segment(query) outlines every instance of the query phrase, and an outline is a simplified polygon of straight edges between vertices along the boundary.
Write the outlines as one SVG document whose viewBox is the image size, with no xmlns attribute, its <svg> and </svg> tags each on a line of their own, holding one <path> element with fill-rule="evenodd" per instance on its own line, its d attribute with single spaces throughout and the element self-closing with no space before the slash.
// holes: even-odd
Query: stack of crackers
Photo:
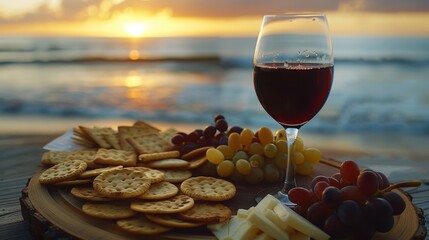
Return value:
<svg viewBox="0 0 429 240">
<path fill-rule="evenodd" d="M 133 127 L 120 127 L 117 132 L 110 128 L 93 128 L 79 127 L 80 131 L 75 138 L 83 144 L 85 140 L 91 150 L 65 151 L 47 151 L 42 158 L 42 164 L 48 167 L 39 177 L 40 185 L 69 186 L 71 194 L 82 201 L 82 211 L 92 217 L 115 221 L 118 226 L 125 231 L 137 234 L 161 234 L 175 228 L 191 228 L 213 223 L 218 223 L 228 220 L 233 212 L 221 202 L 233 198 L 237 191 L 233 184 L 225 180 L 212 177 L 192 176 L 191 169 L 197 168 L 206 161 L 205 152 L 208 148 L 197 149 L 183 156 L 177 151 L 173 151 L 164 144 L 170 142 L 171 136 L 164 135 L 165 139 L 159 140 L 164 133 L 173 131 L 161 131 L 143 122 L 138 122 Z"/>
</svg>

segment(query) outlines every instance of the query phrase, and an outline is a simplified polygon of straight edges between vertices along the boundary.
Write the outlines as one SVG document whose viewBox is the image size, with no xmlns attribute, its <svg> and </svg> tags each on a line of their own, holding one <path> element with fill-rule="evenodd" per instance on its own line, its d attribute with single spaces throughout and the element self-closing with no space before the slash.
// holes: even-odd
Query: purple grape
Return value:
<svg viewBox="0 0 429 240">
<path fill-rule="evenodd" d="M 217 130 L 216 127 L 212 126 L 206 126 L 204 130 L 203 131 L 203 136 L 208 139 L 213 138 L 215 135 Z"/>
<path fill-rule="evenodd" d="M 219 140 L 219 145 L 228 145 L 228 136 L 224 136 L 226 135 L 222 136 Z"/>
<path fill-rule="evenodd" d="M 388 192 L 383 195 L 383 198 L 389 202 L 392 207 L 393 213 L 393 215 L 399 215 L 405 210 L 406 206 L 405 202 L 401 196 L 394 192 Z"/>
<path fill-rule="evenodd" d="M 308 220 L 312 223 L 320 228 L 323 228 L 324 223 L 327 218 L 333 211 L 333 210 L 329 208 L 324 204 L 321 202 L 316 202 L 314 203 L 308 207 L 306 214 L 307 220 Z"/>
<path fill-rule="evenodd" d="M 229 135 L 234 132 L 238 133 L 239 135 L 243 130 L 244 129 L 238 126 L 235 126 L 231 127 L 228 131 L 228 135 Z"/>
<path fill-rule="evenodd" d="M 390 183 L 388 179 L 385 174 L 384 174 L 381 172 L 376 172 L 379 178 L 379 189 L 381 189 L 381 190 L 386 188 L 390 186 Z"/>
<path fill-rule="evenodd" d="M 352 235 L 352 239 L 359 240 L 368 239 L 372 239 L 372 238 L 376 232 L 375 225 L 371 223 L 368 221 L 363 221 L 360 225 L 354 226 L 354 230 Z"/>
<path fill-rule="evenodd" d="M 224 116 L 219 114 L 220 115 L 216 115 L 214 118 L 214 122 L 216 122 L 221 119 L 225 120 L 225 117 Z"/>
<path fill-rule="evenodd" d="M 349 233 L 350 230 L 348 226 L 344 225 L 338 218 L 336 214 L 331 214 L 325 221 L 323 228 L 324 231 L 334 239 L 343 238 L 347 237 Z"/>
<path fill-rule="evenodd" d="M 365 203 L 363 207 L 363 211 L 366 217 L 372 221 L 376 223 L 383 220 L 393 216 L 393 211 L 392 207 L 388 201 L 384 199 L 379 197 L 374 197 L 376 198 L 371 198 Z"/>
<path fill-rule="evenodd" d="M 190 151 L 194 150 L 198 148 L 195 144 L 187 144 L 183 146 L 182 146 L 179 151 L 180 151 L 181 155 L 183 155 L 190 152 Z"/>
<path fill-rule="evenodd" d="M 329 207 L 335 209 L 342 201 L 343 200 L 341 190 L 338 189 L 338 188 L 331 186 L 330 186 L 326 188 L 325 189 L 322 194 L 322 201 Z"/>
<path fill-rule="evenodd" d="M 181 146 L 183 144 L 184 140 L 184 136 L 181 134 L 176 134 L 171 140 L 172 143 L 177 146 Z"/>
<path fill-rule="evenodd" d="M 355 201 L 351 200 L 346 200 L 339 205 L 337 209 L 337 215 L 340 221 L 344 224 L 351 227 L 353 226 L 361 223 L 363 219 L 363 215 L 362 211 L 360 207 Z"/>
<path fill-rule="evenodd" d="M 226 120 L 224 119 L 220 119 L 216 121 L 215 124 L 216 129 L 220 131 L 221 132 L 226 132 L 228 129 L 228 124 Z"/>
<path fill-rule="evenodd" d="M 197 141 L 200 137 L 198 134 L 199 133 L 194 132 L 190 132 L 192 133 L 189 133 L 186 139 L 187 143 L 188 142 L 196 143 Z"/>
</svg>

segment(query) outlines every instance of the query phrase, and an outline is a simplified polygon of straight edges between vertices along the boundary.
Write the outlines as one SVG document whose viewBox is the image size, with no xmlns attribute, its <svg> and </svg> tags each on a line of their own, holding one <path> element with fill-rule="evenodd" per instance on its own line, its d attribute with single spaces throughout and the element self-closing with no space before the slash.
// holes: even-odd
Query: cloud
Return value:
<svg viewBox="0 0 429 240">
<path fill-rule="evenodd" d="M 52 8 L 52 0 L 46 0 L 46 3 L 41 5 L 25 14 L 21 14 L 11 18 L 2 17 L 0 11 L 0 22 L 4 23 L 21 22 L 67 21 L 83 20 L 92 18 L 105 19 L 109 19 L 118 12 L 135 11 L 155 15 L 168 9 L 174 17 L 202 17 L 211 18 L 234 17 L 250 16 L 281 13 L 287 12 L 316 11 L 320 12 L 349 11 L 390 12 L 416 12 L 429 11 L 429 1 L 425 0 L 322 0 L 315 1 L 311 0 L 302 0 L 298 1 L 294 0 L 55 0 L 56 6 Z"/>
</svg>

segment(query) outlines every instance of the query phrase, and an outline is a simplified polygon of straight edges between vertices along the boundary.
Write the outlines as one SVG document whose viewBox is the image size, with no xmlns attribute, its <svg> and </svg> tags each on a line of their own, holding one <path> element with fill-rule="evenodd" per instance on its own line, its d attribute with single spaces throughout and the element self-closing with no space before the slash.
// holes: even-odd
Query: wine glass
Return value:
<svg viewBox="0 0 429 240">
<path fill-rule="evenodd" d="M 256 45 L 253 62 L 253 75 L 254 87 L 258 98 L 265 111 L 285 129 L 288 146 L 287 166 L 284 187 L 272 194 L 286 205 L 294 205 L 288 198 L 287 194 L 290 189 L 296 186 L 295 175 L 295 163 L 293 157 L 293 147 L 298 134 L 298 130 L 315 116 L 323 106 L 329 95 L 333 79 L 333 71 L 334 61 L 331 40 L 326 15 L 318 14 L 292 14 L 270 15 L 264 16 Z"/>
</svg>

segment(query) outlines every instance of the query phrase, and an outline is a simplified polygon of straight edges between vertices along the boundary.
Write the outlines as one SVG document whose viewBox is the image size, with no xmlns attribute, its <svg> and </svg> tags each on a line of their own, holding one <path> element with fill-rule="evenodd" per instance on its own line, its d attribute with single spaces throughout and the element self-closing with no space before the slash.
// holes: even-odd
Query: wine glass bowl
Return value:
<svg viewBox="0 0 429 240">
<path fill-rule="evenodd" d="M 278 190 L 275 196 L 286 204 L 290 204 L 287 197 L 287 191 L 296 186 L 295 179 L 295 166 L 293 158 L 293 145 L 298 134 L 298 129 L 312 119 L 320 110 L 326 102 L 332 85 L 334 62 L 331 40 L 326 16 L 322 14 L 284 14 L 280 15 L 268 15 L 264 16 L 256 45 L 253 62 L 253 79 L 255 91 L 259 101 L 267 113 L 282 126 L 285 128 L 288 142 L 288 158 L 285 183 L 282 189 Z"/>
</svg>

